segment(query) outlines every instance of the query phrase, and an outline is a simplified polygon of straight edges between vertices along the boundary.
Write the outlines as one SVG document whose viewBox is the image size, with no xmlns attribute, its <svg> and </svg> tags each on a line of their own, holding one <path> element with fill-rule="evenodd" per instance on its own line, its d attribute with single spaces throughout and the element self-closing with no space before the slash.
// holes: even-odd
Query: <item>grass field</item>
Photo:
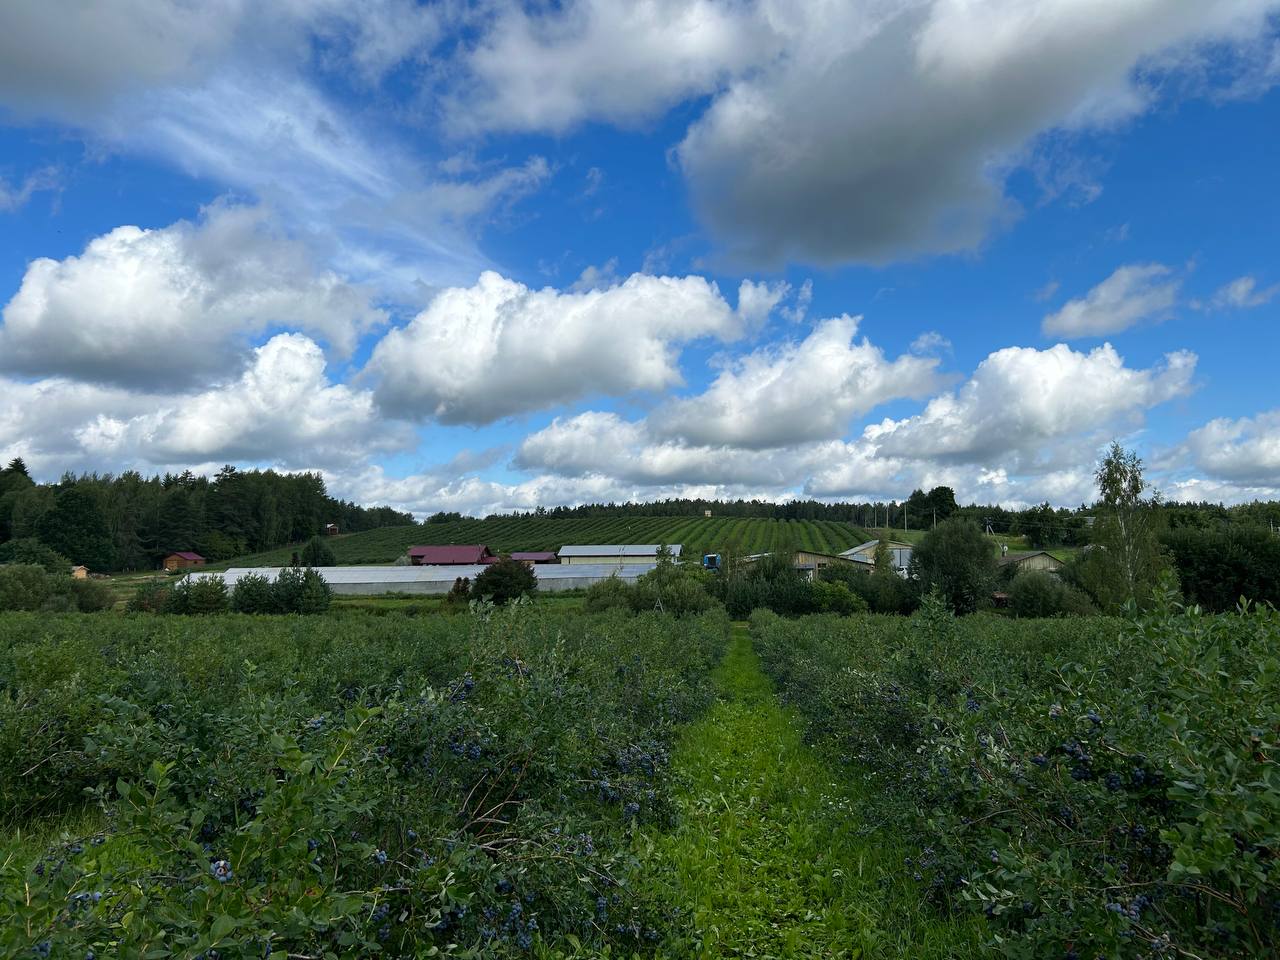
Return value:
<svg viewBox="0 0 1280 960">
<path fill-rule="evenodd" d="M 793 521 L 758 518 L 675 517 L 589 518 L 504 517 L 435 524 L 397 526 L 330 538 L 328 542 L 340 565 L 392 563 L 412 545 L 428 544 L 486 543 L 493 551 L 556 550 L 566 544 L 681 543 L 686 557 L 735 548 L 744 554 L 771 551 L 788 542 L 801 549 L 835 553 L 870 539 L 864 529 L 836 521 Z M 287 564 L 296 547 L 285 548 L 239 557 L 221 566 L 265 566 Z"/>
<path fill-rule="evenodd" d="M 642 836 L 638 854 L 659 897 L 686 906 L 691 922 L 687 931 L 673 935 L 662 955 L 674 957 L 899 958 L 960 958 L 978 955 L 981 929 L 972 918 L 948 919 L 926 906 L 902 867 L 906 850 L 891 828 L 869 829 L 853 811 L 865 787 L 804 743 L 796 716 L 779 705 L 744 625 L 735 625 L 728 653 L 713 675 L 720 698 L 704 717 L 685 728 L 673 755 L 673 770 L 686 784 L 676 797 L 677 829 Z"/>
</svg>

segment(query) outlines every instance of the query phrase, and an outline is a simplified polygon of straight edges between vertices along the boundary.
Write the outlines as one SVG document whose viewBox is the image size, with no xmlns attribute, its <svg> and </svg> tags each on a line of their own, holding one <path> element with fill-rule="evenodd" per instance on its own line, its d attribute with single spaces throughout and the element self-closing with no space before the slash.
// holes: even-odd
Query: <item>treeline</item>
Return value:
<svg viewBox="0 0 1280 960">
<path fill-rule="evenodd" d="M 568 507 L 540 507 L 531 512 L 513 512 L 510 516 L 531 515 L 550 518 L 703 516 L 709 510 L 713 517 L 758 518 L 785 520 L 826 520 L 858 524 L 865 527 L 901 524 L 902 504 L 895 502 L 858 503 L 844 502 L 829 503 L 815 500 L 796 500 L 779 503 L 756 499 L 718 500 L 676 498 L 645 502 L 599 503 Z M 927 511 L 937 511 L 939 520 L 944 519 L 957 509 L 954 492 L 950 487 L 937 487 L 927 493 L 916 490 L 906 502 L 914 527 L 919 528 Z M 458 514 L 441 513 L 428 518 L 427 522 L 441 522 L 462 517 Z"/>
<path fill-rule="evenodd" d="M 710 510 L 712 517 L 761 518 L 784 520 L 826 520 L 850 523 L 869 529 L 927 530 L 952 517 L 969 520 L 994 533 L 1025 536 L 1032 547 L 1059 546 L 1082 546 L 1092 542 L 1092 527 L 1099 513 L 1099 504 L 1083 504 L 1072 508 L 1054 507 L 1046 503 L 1023 509 L 1010 509 L 996 505 L 958 505 L 952 488 L 940 486 L 927 491 L 916 489 L 905 500 L 827 503 L 814 500 L 798 500 L 781 503 L 758 500 L 669 499 L 649 502 L 601 503 L 569 507 L 538 508 L 531 513 L 514 513 L 509 516 L 535 516 L 552 518 L 701 516 Z M 1169 530 L 1189 529 L 1211 531 L 1240 526 L 1280 529 L 1280 501 L 1257 501 L 1229 507 L 1212 503 L 1160 503 L 1156 506 Z M 438 513 L 427 519 L 428 523 L 463 519 L 459 513 Z"/>
<path fill-rule="evenodd" d="M 227 465 L 212 478 L 188 472 L 145 477 L 141 473 L 65 475 L 55 484 L 36 484 L 19 458 L 0 471 L 0 551 L 19 543 L 29 550 L 37 543 L 95 571 L 152 569 L 171 551 L 195 551 L 213 562 L 306 539 L 322 531 L 326 524 L 335 523 L 343 533 L 414 522 L 412 516 L 387 507 L 367 508 L 329 496 L 319 474 L 236 469 Z"/>
</svg>

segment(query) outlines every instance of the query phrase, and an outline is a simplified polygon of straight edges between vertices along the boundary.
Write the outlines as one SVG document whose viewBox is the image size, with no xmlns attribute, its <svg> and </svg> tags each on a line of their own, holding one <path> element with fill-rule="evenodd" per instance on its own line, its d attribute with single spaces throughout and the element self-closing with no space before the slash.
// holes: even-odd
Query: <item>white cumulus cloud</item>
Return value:
<svg viewBox="0 0 1280 960">
<path fill-rule="evenodd" d="M 381 419 L 369 392 L 327 381 L 323 351 L 312 341 L 299 334 L 279 334 L 255 351 L 248 367 L 237 380 L 177 401 L 160 402 L 154 411 L 126 418 L 102 413 L 75 432 L 85 450 L 110 462 L 136 456 L 155 464 L 230 461 L 342 464 L 375 451 L 392 449 L 408 441 L 403 429 Z"/>
<path fill-rule="evenodd" d="M 597 394 L 618 395 L 671 388 L 683 382 L 678 363 L 680 345 L 704 338 L 735 339 L 759 311 L 756 287 L 745 282 L 738 302 L 749 305 L 748 316 L 728 305 L 715 284 L 696 276 L 677 278 L 637 274 L 612 287 L 565 293 L 552 288 L 536 290 L 487 270 L 472 287 L 446 289 L 406 326 L 389 332 L 375 348 L 365 373 L 378 379 L 377 396 L 383 407 L 394 414 L 449 423 L 481 424 Z"/>
<path fill-rule="evenodd" d="M 991 353 L 959 389 L 934 397 L 920 414 L 901 420 L 886 420 L 865 429 L 863 437 L 881 453 L 899 457 L 1001 466 L 1024 471 L 1042 461 L 1045 442 L 1080 436 L 1088 438 L 1117 424 L 1134 425 L 1148 409 L 1190 392 L 1197 358 L 1187 351 L 1168 354 L 1163 365 L 1145 369 L 1131 369 L 1109 343 L 1083 354 L 1060 344 L 1046 350 L 1012 347 Z"/>
<path fill-rule="evenodd" d="M 232 462 L 300 469 L 325 466 L 351 469 L 377 454 L 406 448 L 414 440 L 406 425 L 382 418 L 369 392 L 330 381 L 320 346 L 301 334 L 280 334 L 252 352 L 249 363 L 241 375 L 204 390 L 184 390 L 182 384 L 169 383 L 163 391 L 146 392 L 52 377 L 30 382 L 0 378 L 0 454 L 25 457 L 39 473 L 56 475 L 66 470 L 197 469 Z"/>
<path fill-rule="evenodd" d="M 82 253 L 59 261 L 41 257 L 29 265 L 19 290 L 4 308 L 0 337 L 0 369 L 32 375 L 59 375 L 106 383 L 149 386 L 208 381 L 238 366 L 246 338 L 273 328 L 304 330 L 326 339 L 338 353 L 350 352 L 360 334 L 385 320 L 383 312 L 371 304 L 369 292 L 314 264 L 305 247 L 278 232 L 264 209 L 215 205 L 196 223 L 184 221 L 157 230 L 125 225 L 91 241 Z"/>
<path fill-rule="evenodd" d="M 713 0 L 576 0 L 554 8 L 532 12 L 517 4 L 502 5 L 477 44 L 462 59 L 469 80 L 450 95 L 447 112 L 453 127 L 468 132 L 490 129 L 563 131 L 590 118 L 634 123 L 690 95 L 699 95 L 732 72 L 746 68 L 777 48 L 777 36 L 752 3 L 724 3 Z"/>
<path fill-rule="evenodd" d="M 1280 488 L 1280 409 L 1260 413 L 1252 417 L 1215 419 L 1188 434 L 1186 444 L 1195 465 L 1213 478 L 1244 486 Z"/>
<path fill-rule="evenodd" d="M 1169 267 L 1156 263 L 1123 265 L 1081 298 L 1071 300 L 1059 310 L 1045 317 L 1042 324 L 1042 331 L 1046 336 L 1068 338 L 1104 336 L 1121 332 L 1147 319 L 1163 319 L 1176 305 L 1181 282 Z"/>
<path fill-rule="evenodd" d="M 847 315 L 821 321 L 804 340 L 765 347 L 734 360 L 703 394 L 671 402 L 654 416 L 656 429 L 663 434 L 683 438 L 694 444 L 764 448 L 785 446 L 807 441 L 839 438 L 848 428 L 851 419 L 893 399 L 924 397 L 938 385 L 937 360 L 907 355 L 892 361 L 866 339 L 856 340 L 859 319 Z"/>
</svg>

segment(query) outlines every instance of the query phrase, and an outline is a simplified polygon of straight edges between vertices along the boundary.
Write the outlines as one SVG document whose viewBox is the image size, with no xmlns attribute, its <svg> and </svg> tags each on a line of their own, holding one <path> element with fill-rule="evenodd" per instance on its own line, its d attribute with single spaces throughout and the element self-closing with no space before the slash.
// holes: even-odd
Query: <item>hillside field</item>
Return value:
<svg viewBox="0 0 1280 960">
<path fill-rule="evenodd" d="M 484 543 L 496 552 L 555 550 L 566 544 L 681 543 L 685 556 L 692 557 L 733 548 L 742 553 L 768 552 L 790 542 L 799 548 L 834 554 L 871 539 L 863 528 L 836 521 L 813 521 L 720 517 L 607 517 L 555 519 L 525 516 L 386 527 L 355 534 L 327 539 L 340 565 L 392 563 L 412 545 L 433 544 Z M 296 547 L 289 547 L 238 557 L 229 566 L 275 566 L 287 564 Z"/>
</svg>

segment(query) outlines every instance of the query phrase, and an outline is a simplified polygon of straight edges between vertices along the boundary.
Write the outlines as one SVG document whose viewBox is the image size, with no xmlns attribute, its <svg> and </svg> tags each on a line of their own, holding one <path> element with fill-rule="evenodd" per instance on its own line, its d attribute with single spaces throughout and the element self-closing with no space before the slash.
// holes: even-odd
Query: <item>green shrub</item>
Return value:
<svg viewBox="0 0 1280 960">
<path fill-rule="evenodd" d="M 42 566 L 27 564 L 7 564 L 0 567 L 0 611 L 31 611 L 41 609 L 47 602 L 53 592 L 53 579 Z"/>
<path fill-rule="evenodd" d="M 126 609 L 130 612 L 163 613 L 169 611 L 175 586 L 163 580 L 156 579 L 141 583 L 136 589 L 134 594 L 126 604 Z"/>
<path fill-rule="evenodd" d="M 584 601 L 584 609 L 589 613 L 597 613 L 617 609 L 631 609 L 631 588 L 615 574 L 606 579 L 594 583 L 587 588 Z"/>
<path fill-rule="evenodd" d="M 0 543 L 0 564 L 15 563 L 25 565 L 39 565 L 52 575 L 63 575 L 69 573 L 72 563 L 68 558 L 34 538 L 23 538 Z"/>
<path fill-rule="evenodd" d="M 488 599 L 499 606 L 519 597 L 534 593 L 537 588 L 537 578 L 528 564 L 504 556 L 484 569 L 475 579 L 472 591 L 473 597 Z"/>
<path fill-rule="evenodd" d="M 575 956 L 648 956 L 654 939 L 683 920 L 635 881 L 634 823 L 668 830 L 673 818 L 669 749 L 679 729 L 713 699 L 709 671 L 723 651 L 728 626 L 723 617 L 565 617 L 517 604 L 476 617 L 256 618 L 234 615 L 187 619 L 53 617 L 11 613 L 0 618 L 0 710 L 0 820 L 10 829 L 87 804 L 105 814 L 88 835 L 68 836 L 33 854 L 29 843 L 0 864 L 0 957 L 146 956 L 163 948 L 169 956 L 242 958 L 271 956 L 542 956 L 580 940 Z"/>
<path fill-rule="evenodd" d="M 1031 570 L 1019 573 L 1013 580 L 1009 588 L 1009 608 L 1017 617 L 1051 617 L 1063 614 L 1066 608 L 1068 588 L 1059 578 L 1048 572 Z"/>
<path fill-rule="evenodd" d="M 251 614 L 266 614 L 275 612 L 275 603 L 271 581 L 264 575 L 251 573 L 241 576 L 231 590 L 229 598 L 230 609 L 236 612 Z"/>
<path fill-rule="evenodd" d="M 316 614 L 326 612 L 329 608 L 333 595 L 333 591 L 320 573 L 308 567 L 303 574 L 303 581 L 301 590 L 299 594 L 297 612 L 303 614 Z"/>
<path fill-rule="evenodd" d="M 467 607 L 471 598 L 471 585 L 470 578 L 464 577 L 457 577 L 443 601 L 444 606 L 452 611 L 459 611 Z"/>
<path fill-rule="evenodd" d="M 336 558 L 329 544 L 322 538 L 318 536 L 313 536 L 304 547 L 300 556 L 300 564 L 307 567 L 324 567 L 336 565 Z"/>
<path fill-rule="evenodd" d="M 282 614 L 295 613 L 300 611 L 305 580 L 303 569 L 296 566 L 290 566 L 279 570 L 271 588 L 273 612 Z"/>
<path fill-rule="evenodd" d="M 101 580 L 68 578 L 67 583 L 69 594 L 75 609 L 81 612 L 97 612 L 109 609 L 114 606 L 115 596 L 108 584 Z"/>
<path fill-rule="evenodd" d="M 1264 527 L 1229 527 L 1218 531 L 1207 531 L 1185 528 L 1168 531 L 1162 537 L 1161 544 L 1168 550 L 1185 598 L 1209 611 L 1221 612 L 1233 610 L 1242 597 L 1257 603 L 1268 602 L 1280 607 L 1280 538 Z"/>
<path fill-rule="evenodd" d="M 1280 614 L 1270 608 L 1212 617 L 1174 606 L 1168 587 L 1152 613 L 1139 619 L 1014 620 L 982 614 L 958 619 L 930 597 L 914 618 L 865 617 L 855 627 L 830 617 L 788 621 L 762 614 L 752 618 L 756 647 L 783 697 L 803 716 L 808 735 L 838 756 L 858 765 L 878 788 L 859 818 L 900 820 L 919 833 L 920 849 L 906 862 L 926 897 L 943 909 L 986 917 L 991 953 L 1011 958 L 1070 957 L 1140 960 L 1160 956 L 1276 957 L 1280 944 L 1274 909 L 1280 898 L 1280 683 Z"/>
<path fill-rule="evenodd" d="M 868 612 L 868 604 L 862 597 L 852 592 L 844 582 L 817 580 L 812 585 L 815 603 L 820 612 L 844 615 Z"/>
<path fill-rule="evenodd" d="M 225 612 L 228 607 L 228 590 L 224 580 L 218 576 L 205 575 L 191 579 L 187 597 L 187 608 L 184 612 L 199 615 L 205 615 Z"/>
</svg>

